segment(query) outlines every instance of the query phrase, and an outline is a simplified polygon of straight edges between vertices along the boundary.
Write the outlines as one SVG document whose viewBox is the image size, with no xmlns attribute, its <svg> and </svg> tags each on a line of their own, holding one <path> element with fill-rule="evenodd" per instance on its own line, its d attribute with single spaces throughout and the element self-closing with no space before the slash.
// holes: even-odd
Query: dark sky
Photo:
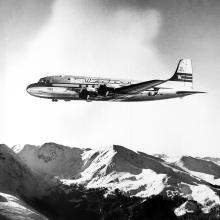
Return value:
<svg viewBox="0 0 220 220">
<path fill-rule="evenodd" d="M 96 0 L 92 1 L 86 0 L 82 0 L 89 10 L 93 9 L 94 5 L 105 13 L 110 15 L 115 12 L 125 8 L 134 9 L 137 11 L 142 11 L 148 9 L 154 9 L 160 12 L 162 24 L 159 34 L 155 40 L 155 44 L 158 49 L 166 59 L 169 55 L 173 59 L 177 55 L 185 54 L 189 56 L 189 52 L 188 50 L 191 46 L 192 50 L 190 53 L 193 53 L 197 54 L 197 51 L 204 52 L 217 51 L 220 47 L 220 46 L 215 43 L 220 34 L 220 2 L 217 0 L 208 0 L 210 1 L 202 0 L 186 0 L 182 1 L 176 0 L 108 0 Z"/>
</svg>

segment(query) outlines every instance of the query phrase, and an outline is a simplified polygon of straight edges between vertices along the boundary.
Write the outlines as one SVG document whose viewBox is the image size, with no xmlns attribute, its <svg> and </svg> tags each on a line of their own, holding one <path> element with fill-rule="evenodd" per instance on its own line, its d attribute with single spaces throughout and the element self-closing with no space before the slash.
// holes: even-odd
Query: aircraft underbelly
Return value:
<svg viewBox="0 0 220 220">
<path fill-rule="evenodd" d="M 162 95 L 160 94 L 152 96 L 149 96 L 145 94 L 137 94 L 139 95 L 135 95 L 131 97 L 122 99 L 119 101 L 130 102 L 135 101 L 133 102 L 142 101 L 150 101 L 159 100 L 173 98 L 180 97 L 175 94 L 164 94 Z M 117 101 L 116 99 L 115 101 Z"/>
</svg>

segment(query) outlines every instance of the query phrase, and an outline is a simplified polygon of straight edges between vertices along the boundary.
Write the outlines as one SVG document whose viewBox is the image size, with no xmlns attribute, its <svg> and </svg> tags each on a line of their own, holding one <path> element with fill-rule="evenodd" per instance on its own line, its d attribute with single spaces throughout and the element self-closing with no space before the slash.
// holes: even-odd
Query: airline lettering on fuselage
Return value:
<svg viewBox="0 0 220 220">
<path fill-rule="evenodd" d="M 99 79 L 85 78 L 85 83 L 90 83 L 105 84 L 131 84 L 131 82 L 129 81 L 113 80 L 107 79 Z"/>
</svg>

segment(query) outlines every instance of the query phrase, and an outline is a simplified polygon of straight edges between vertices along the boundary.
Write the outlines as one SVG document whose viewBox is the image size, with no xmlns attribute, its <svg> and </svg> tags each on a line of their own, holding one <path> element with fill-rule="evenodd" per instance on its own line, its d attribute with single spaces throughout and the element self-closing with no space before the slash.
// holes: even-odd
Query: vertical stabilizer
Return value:
<svg viewBox="0 0 220 220">
<path fill-rule="evenodd" d="M 181 59 L 178 64 L 178 65 L 174 74 L 169 80 L 170 81 L 182 82 L 186 86 L 192 87 L 193 80 L 193 76 L 192 63 L 191 59 Z"/>
</svg>

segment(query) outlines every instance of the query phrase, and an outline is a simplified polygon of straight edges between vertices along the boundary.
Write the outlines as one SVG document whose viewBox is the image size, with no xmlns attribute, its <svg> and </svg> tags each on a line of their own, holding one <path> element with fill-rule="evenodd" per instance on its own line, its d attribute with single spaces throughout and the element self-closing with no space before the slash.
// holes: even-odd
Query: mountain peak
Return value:
<svg viewBox="0 0 220 220">
<path fill-rule="evenodd" d="M 112 145 L 113 150 L 118 151 L 122 151 L 126 150 L 126 151 L 130 149 L 124 147 L 120 145 Z"/>
<path fill-rule="evenodd" d="M 73 148 L 49 142 L 41 146 L 25 145 L 22 150 L 16 154 L 5 145 L 0 145 L 0 175 L 1 179 L 0 183 L 1 191 L 15 195 L 24 195 L 30 197 L 35 196 L 39 198 L 43 195 L 47 196 L 48 192 L 52 196 L 56 195 L 60 196 L 67 195 L 68 202 L 71 195 L 75 201 L 78 192 L 72 191 L 82 186 L 86 190 L 91 188 L 97 192 L 100 190 L 106 195 L 111 194 L 116 195 L 117 190 L 128 197 L 135 196 L 135 198 L 145 198 L 159 195 L 170 199 L 175 197 L 179 199 L 175 211 L 176 216 L 180 216 L 192 211 L 196 212 L 196 209 L 201 207 L 202 212 L 207 213 L 211 212 L 216 207 L 220 207 L 219 191 L 220 183 L 220 179 L 215 179 L 219 177 L 220 167 L 210 161 L 200 159 L 187 156 L 180 157 L 176 162 L 171 162 L 161 159 L 160 155 L 157 157 L 140 152 L 136 152 L 119 145 L 114 145 L 100 149 L 87 149 Z M 191 201 L 195 201 L 195 206 L 191 205 Z M 214 177 L 217 184 L 212 184 Z M 76 184 L 69 187 L 68 184 Z M 7 202 L 4 199 L 0 203 Z M 61 191 L 65 194 L 59 194 Z M 162 155 L 163 159 L 166 156 Z M 58 195 L 53 193 L 58 192 Z M 55 176 L 57 178 L 50 178 Z M 104 190 L 99 188 L 105 188 Z"/>
<path fill-rule="evenodd" d="M 42 145 L 39 149 L 38 153 L 38 157 L 46 162 L 52 161 L 61 156 L 61 155 L 65 157 L 65 151 L 71 151 L 71 148 L 66 146 L 57 144 L 52 142 L 50 142 Z"/>
<path fill-rule="evenodd" d="M 51 142 L 40 145 L 42 146 L 26 145 L 24 147 L 18 154 L 27 165 L 33 170 L 38 170 L 42 172 L 44 172 L 51 175 L 65 177 L 71 177 L 78 173 L 78 169 L 82 166 L 82 154 L 85 151 L 79 148 L 73 148 Z"/>
<path fill-rule="evenodd" d="M 40 146 L 40 148 L 44 148 L 55 149 L 60 149 L 71 148 L 71 147 L 59 144 L 52 142 L 48 142 L 44 143 L 44 144 Z"/>
</svg>

